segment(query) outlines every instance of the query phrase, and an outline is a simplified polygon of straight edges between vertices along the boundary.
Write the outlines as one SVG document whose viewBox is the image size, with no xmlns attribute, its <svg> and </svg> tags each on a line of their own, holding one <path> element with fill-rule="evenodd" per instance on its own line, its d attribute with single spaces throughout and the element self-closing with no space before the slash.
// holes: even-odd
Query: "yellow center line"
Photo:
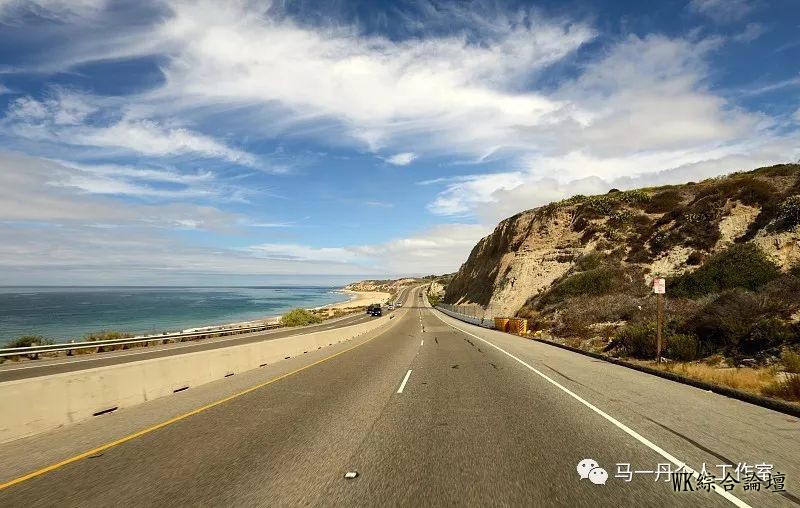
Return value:
<svg viewBox="0 0 800 508">
<path fill-rule="evenodd" d="M 53 464 L 31 472 L 0 485 L 0 491 L 57 469 L 109 449 L 190 417 L 259 389 L 348 352 L 371 341 L 384 334 L 387 330 L 383 331 L 359 344 L 297 369 L 246 389 L 211 403 L 144 429 L 128 435 L 121 438 Z"/>
</svg>

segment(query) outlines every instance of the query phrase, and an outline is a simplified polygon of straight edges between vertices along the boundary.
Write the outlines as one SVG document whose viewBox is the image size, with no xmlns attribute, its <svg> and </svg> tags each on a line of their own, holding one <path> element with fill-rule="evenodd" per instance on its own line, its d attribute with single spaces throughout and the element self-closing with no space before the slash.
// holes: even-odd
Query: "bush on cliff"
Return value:
<svg viewBox="0 0 800 508">
<path fill-rule="evenodd" d="M 570 298 L 602 295 L 614 293 L 626 293 L 632 295 L 641 294 L 645 288 L 641 283 L 643 276 L 640 268 L 633 266 L 625 266 L 620 262 L 619 255 L 615 253 L 610 254 L 592 253 L 579 258 L 576 262 L 574 267 L 566 274 L 554 282 L 546 292 L 535 298 L 536 308 L 541 309 L 549 305 L 559 304 Z"/>
<path fill-rule="evenodd" d="M 692 334 L 701 338 L 700 348 L 702 353 L 710 354 L 722 351 L 730 355 L 750 354 L 792 339 L 793 333 L 788 323 L 783 318 L 788 310 L 784 302 L 742 289 L 734 289 L 723 293 L 706 304 L 680 327 L 682 332 Z"/>
<path fill-rule="evenodd" d="M 776 265 L 756 246 L 752 244 L 736 244 L 725 250 L 711 257 L 697 270 L 683 274 L 670 280 L 668 292 L 671 296 L 693 298 L 734 288 L 742 288 L 750 290 L 755 290 L 778 277 L 780 273 Z"/>
</svg>

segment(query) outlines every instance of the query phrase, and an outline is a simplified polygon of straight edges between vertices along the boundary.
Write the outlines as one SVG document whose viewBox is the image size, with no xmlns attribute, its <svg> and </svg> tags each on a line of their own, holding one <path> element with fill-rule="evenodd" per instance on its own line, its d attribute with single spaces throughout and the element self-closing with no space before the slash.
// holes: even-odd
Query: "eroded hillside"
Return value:
<svg viewBox="0 0 800 508">
<path fill-rule="evenodd" d="M 702 265 L 709 256 L 735 244 L 750 243 L 759 247 L 780 270 L 786 271 L 800 261 L 800 165 L 784 164 L 699 182 L 620 192 L 614 191 L 598 196 L 577 196 L 518 214 L 501 222 L 493 233 L 479 242 L 447 288 L 445 301 L 449 303 L 475 303 L 491 308 L 497 314 L 516 314 L 573 268 L 577 260 L 591 253 L 616 254 L 621 266 L 632 269 L 625 277 L 641 276 L 643 285 L 655 274 L 674 276 Z"/>
</svg>

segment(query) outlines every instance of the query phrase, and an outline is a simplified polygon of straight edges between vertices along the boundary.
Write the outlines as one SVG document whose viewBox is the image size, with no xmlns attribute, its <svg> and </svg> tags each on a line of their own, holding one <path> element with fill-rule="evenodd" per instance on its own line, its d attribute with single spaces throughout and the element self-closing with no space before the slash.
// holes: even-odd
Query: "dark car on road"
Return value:
<svg viewBox="0 0 800 508">
<path fill-rule="evenodd" d="M 378 304 L 374 304 L 369 306 L 367 310 L 367 314 L 374 316 L 382 316 L 382 309 L 380 305 Z"/>
</svg>

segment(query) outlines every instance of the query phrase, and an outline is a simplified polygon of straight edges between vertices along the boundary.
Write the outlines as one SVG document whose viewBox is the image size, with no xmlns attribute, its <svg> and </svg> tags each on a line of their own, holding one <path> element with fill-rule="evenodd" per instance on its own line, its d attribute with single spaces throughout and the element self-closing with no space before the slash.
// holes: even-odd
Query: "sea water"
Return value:
<svg viewBox="0 0 800 508">
<path fill-rule="evenodd" d="M 258 287 L 0 287 L 0 346 L 10 340 L 25 335 L 40 335 L 59 342 L 81 338 L 87 333 L 111 330 L 139 334 L 181 330 L 186 328 L 239 322 L 277 316 L 295 307 L 311 308 L 349 300 L 348 296 L 331 287 L 305 286 L 265 286 Z"/>
</svg>

